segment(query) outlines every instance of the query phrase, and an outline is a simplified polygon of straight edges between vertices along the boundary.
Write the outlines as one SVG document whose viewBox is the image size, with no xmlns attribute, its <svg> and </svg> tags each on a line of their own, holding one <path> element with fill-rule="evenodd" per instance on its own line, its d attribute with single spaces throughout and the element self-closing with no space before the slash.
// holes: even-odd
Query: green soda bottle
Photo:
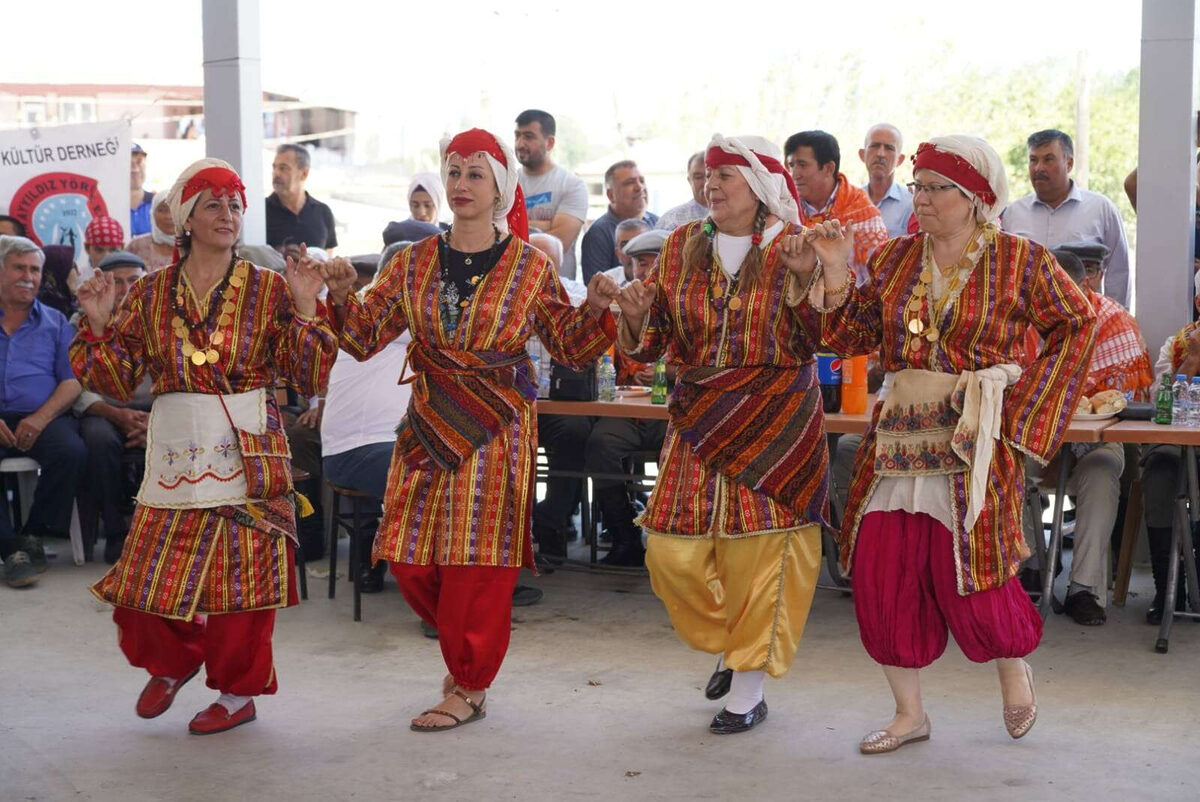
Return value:
<svg viewBox="0 0 1200 802">
<path fill-rule="evenodd" d="M 654 371 L 651 394 L 651 404 L 667 404 L 667 379 L 664 359 L 660 358 L 656 363 Z"/>
<path fill-rule="evenodd" d="M 1172 424 L 1172 412 L 1173 402 L 1171 373 L 1168 371 L 1162 375 L 1162 381 L 1156 398 L 1154 424 L 1168 425 Z"/>
</svg>

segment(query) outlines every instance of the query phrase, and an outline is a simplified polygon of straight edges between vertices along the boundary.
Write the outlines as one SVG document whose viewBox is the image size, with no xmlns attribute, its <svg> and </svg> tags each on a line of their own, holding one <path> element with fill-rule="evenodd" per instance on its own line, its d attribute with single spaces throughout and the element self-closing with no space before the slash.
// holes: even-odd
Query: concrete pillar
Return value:
<svg viewBox="0 0 1200 802">
<path fill-rule="evenodd" d="M 260 54 L 260 0 L 203 0 L 204 113 L 207 156 L 227 160 L 237 169 L 246 187 L 248 206 L 243 223 L 242 242 L 249 244 L 265 244 L 265 225 L 262 153 L 263 149 L 263 120 Z"/>
<path fill-rule="evenodd" d="M 1191 320 L 1193 291 L 1193 255 L 1196 153 L 1196 12 L 1194 0 L 1155 0 L 1142 3 L 1142 29 L 1137 210 L 1136 307 L 1138 322 L 1154 359 L 1164 341 Z"/>
</svg>

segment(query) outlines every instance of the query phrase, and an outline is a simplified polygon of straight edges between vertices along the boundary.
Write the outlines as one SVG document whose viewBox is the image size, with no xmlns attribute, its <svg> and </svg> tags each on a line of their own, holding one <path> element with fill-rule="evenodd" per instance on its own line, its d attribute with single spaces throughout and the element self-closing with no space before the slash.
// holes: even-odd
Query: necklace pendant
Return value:
<svg viewBox="0 0 1200 802">
<path fill-rule="evenodd" d="M 196 350 L 195 346 L 189 342 L 184 342 L 181 348 L 181 352 L 185 358 L 190 358 Z"/>
<path fill-rule="evenodd" d="M 940 337 L 940 333 L 937 328 L 931 326 L 925 333 L 924 335 L 927 340 L 932 343 L 938 341 Z"/>
<path fill-rule="evenodd" d="M 471 257 L 466 257 L 464 261 L 465 265 L 471 265 L 473 262 Z"/>
<path fill-rule="evenodd" d="M 209 348 L 204 353 L 204 358 L 208 364 L 216 364 L 219 359 L 219 353 L 215 349 Z"/>
<path fill-rule="evenodd" d="M 909 321 L 908 326 L 909 331 L 914 335 L 920 336 L 925 331 L 925 324 L 918 318 L 914 318 Z"/>
<path fill-rule="evenodd" d="M 714 298 L 721 298 L 724 294 L 724 290 L 722 286 L 718 284 L 714 284 L 712 288 L 712 294 Z"/>
<path fill-rule="evenodd" d="M 459 307 L 463 309 L 465 309 L 470 305 L 470 301 L 468 300 L 464 300 L 459 302 Z"/>
<path fill-rule="evenodd" d="M 734 297 L 729 300 L 728 305 L 729 309 L 735 311 L 739 310 L 742 306 L 742 299 L 738 297 Z"/>
<path fill-rule="evenodd" d="M 190 356 L 192 363 L 198 367 L 206 363 L 206 356 L 204 352 L 199 350 L 194 350 Z"/>
<path fill-rule="evenodd" d="M 211 341 L 213 345 L 221 345 L 225 340 L 225 334 L 221 331 L 216 331 L 212 336 Z"/>
</svg>

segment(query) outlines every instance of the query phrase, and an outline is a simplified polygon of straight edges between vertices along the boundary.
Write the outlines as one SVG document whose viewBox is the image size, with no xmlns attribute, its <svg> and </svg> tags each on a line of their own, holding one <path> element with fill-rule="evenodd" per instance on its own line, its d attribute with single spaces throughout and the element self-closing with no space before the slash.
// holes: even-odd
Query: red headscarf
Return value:
<svg viewBox="0 0 1200 802">
<path fill-rule="evenodd" d="M 465 159 L 479 152 L 484 153 L 491 161 L 497 187 L 507 208 L 504 218 L 510 231 L 524 241 L 529 240 L 529 225 L 524 195 L 517 180 L 515 157 L 510 149 L 488 131 L 474 127 L 455 136 L 443 148 L 443 163 L 450 154 L 457 154 Z M 445 181 L 445 165 L 443 164 L 443 181 Z"/>
</svg>

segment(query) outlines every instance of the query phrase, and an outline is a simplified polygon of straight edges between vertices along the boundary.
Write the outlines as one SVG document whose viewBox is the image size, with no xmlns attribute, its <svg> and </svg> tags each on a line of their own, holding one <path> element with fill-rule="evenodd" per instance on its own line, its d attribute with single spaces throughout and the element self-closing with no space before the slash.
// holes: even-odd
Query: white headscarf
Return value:
<svg viewBox="0 0 1200 802">
<path fill-rule="evenodd" d="M 481 150 L 474 152 L 482 152 L 492 169 L 500 197 L 492 213 L 493 222 L 502 233 L 507 233 L 509 229 L 507 217 L 512 208 L 519 189 L 518 176 L 518 164 L 512 149 L 502 140 L 481 129 L 473 129 L 455 136 L 443 138 L 440 143 L 441 163 L 441 178 L 444 186 L 447 181 L 449 166 L 447 152 L 453 141 L 462 137 L 479 136 L 485 134 L 493 139 L 503 154 L 506 164 L 502 164 L 491 154 Z"/>
<path fill-rule="evenodd" d="M 719 134 L 714 134 L 707 148 L 717 148 L 728 153 L 740 156 L 748 162 L 749 166 L 736 165 L 754 193 L 764 204 L 770 213 L 787 222 L 800 226 L 800 220 L 797 202 L 794 196 L 790 176 L 783 165 L 781 152 L 775 144 L 764 138 L 756 136 L 723 137 Z M 778 163 L 781 172 L 772 172 L 761 162 L 760 155 Z"/>
<path fill-rule="evenodd" d="M 160 245 L 173 246 L 175 242 L 175 237 L 171 232 L 160 229 L 155 220 L 155 210 L 164 202 L 169 204 L 170 190 L 161 190 L 154 195 L 151 207 L 151 234 L 153 243 Z"/>
<path fill-rule="evenodd" d="M 408 200 L 410 204 L 414 193 L 418 190 L 423 190 L 430 195 L 435 205 L 434 224 L 440 219 L 441 210 L 445 199 L 445 189 L 442 179 L 438 174 L 431 172 L 418 172 L 411 177 L 408 193 Z"/>
<path fill-rule="evenodd" d="M 1008 204 L 1008 183 L 1003 163 L 997 151 L 984 139 L 968 135 L 951 135 L 931 138 L 927 143 L 939 151 L 959 157 L 965 161 L 986 180 L 995 196 L 991 204 L 950 175 L 931 167 L 921 165 L 920 147 L 914 159 L 914 169 L 930 169 L 956 185 L 971 199 L 975 207 L 977 220 L 981 223 L 995 223 Z"/>
<path fill-rule="evenodd" d="M 201 193 L 194 194 L 186 201 L 182 201 L 182 194 L 189 180 L 202 170 L 215 167 L 226 169 L 236 174 L 236 170 L 228 163 L 222 160 L 214 158 L 205 158 L 195 162 L 184 170 L 177 179 L 170 191 L 168 199 L 171 210 L 176 236 L 183 236 L 186 222 L 199 199 Z"/>
</svg>

